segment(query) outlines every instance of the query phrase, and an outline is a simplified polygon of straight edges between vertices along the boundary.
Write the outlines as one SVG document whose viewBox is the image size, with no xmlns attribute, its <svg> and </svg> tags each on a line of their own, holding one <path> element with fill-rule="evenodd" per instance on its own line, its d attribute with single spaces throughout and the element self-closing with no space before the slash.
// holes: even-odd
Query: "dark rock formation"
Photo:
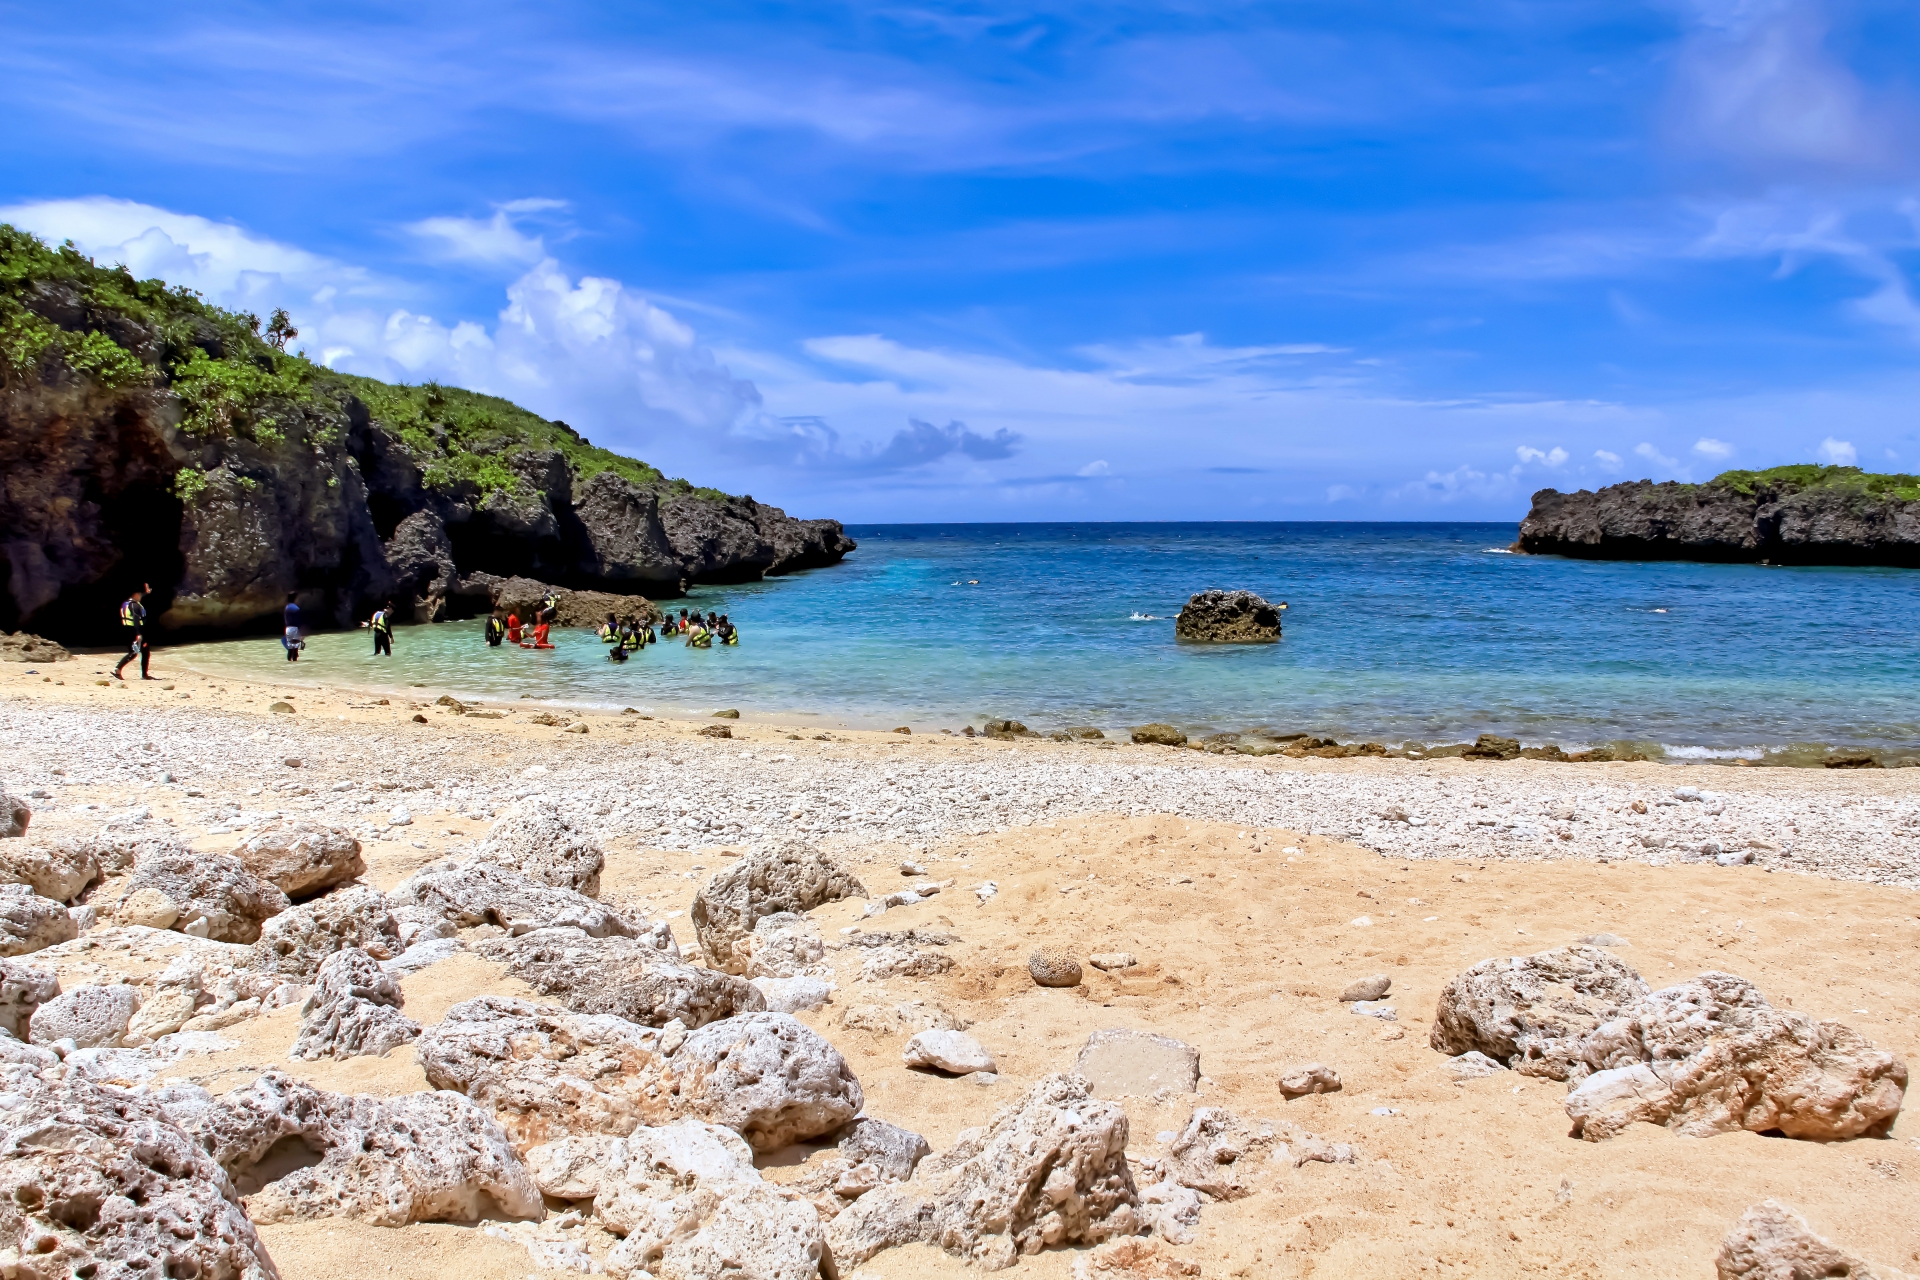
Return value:
<svg viewBox="0 0 1920 1280">
<path fill-rule="evenodd" d="M 1568 494 L 1550 488 L 1536 493 L 1514 549 L 1522 552 L 1599 559 L 1679 559 L 1709 561 L 1920 566 L 1920 478 L 1866 474 L 1856 468 L 1796 466 L 1761 472 L 1730 472 L 1699 485 L 1637 481 Z"/>
<path fill-rule="evenodd" d="M 680 595 L 693 582 L 736 582 L 834 564 L 855 547 L 836 521 L 793 519 L 776 507 L 695 487 L 586 442 L 568 425 L 539 418 L 505 401 L 439 386 L 396 387 L 331 372 L 262 339 L 257 318 L 234 315 L 0 226 L 0 325 L 23 337 L 0 352 L 0 631 L 25 629 L 74 644 L 117 641 L 116 606 L 131 587 L 150 581 L 149 618 L 171 632 L 274 631 L 288 592 L 296 592 L 312 626 L 352 625 L 391 597 L 402 615 L 429 621 L 484 612 L 499 580 L 518 578 L 623 597 Z"/>
<path fill-rule="evenodd" d="M 1281 611 L 1286 604 L 1275 606 L 1253 592 L 1242 590 L 1231 591 L 1209 590 L 1192 596 L 1176 619 L 1175 636 L 1182 641 L 1217 643 L 1268 643 L 1278 641 L 1281 635 Z"/>
</svg>

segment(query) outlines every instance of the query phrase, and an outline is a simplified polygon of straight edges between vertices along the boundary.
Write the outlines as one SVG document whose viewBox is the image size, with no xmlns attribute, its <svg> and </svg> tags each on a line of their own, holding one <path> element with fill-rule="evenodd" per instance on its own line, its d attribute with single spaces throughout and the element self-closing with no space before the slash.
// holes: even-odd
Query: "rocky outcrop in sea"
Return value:
<svg viewBox="0 0 1920 1280">
<path fill-rule="evenodd" d="M 1702 485 L 1642 480 L 1568 494 L 1549 488 L 1535 493 L 1514 549 L 1522 552 L 1594 559 L 1656 559 L 1920 567 L 1920 479 L 1911 476 L 1870 474 L 1851 467 L 1789 466 L 1761 472 L 1728 472 Z"/>
</svg>

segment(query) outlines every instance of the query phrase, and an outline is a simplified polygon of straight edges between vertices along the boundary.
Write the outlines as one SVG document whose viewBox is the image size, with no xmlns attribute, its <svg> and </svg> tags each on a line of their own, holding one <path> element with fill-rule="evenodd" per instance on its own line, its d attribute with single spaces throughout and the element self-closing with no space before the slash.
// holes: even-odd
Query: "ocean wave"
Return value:
<svg viewBox="0 0 1920 1280">
<path fill-rule="evenodd" d="M 1661 744 L 1661 750 L 1666 757 L 1674 759 L 1736 759 L 1759 760 L 1765 755 L 1765 749 L 1760 747 L 1750 747 L 1725 749 L 1700 746 L 1680 746 Z"/>
<path fill-rule="evenodd" d="M 1128 620 L 1137 621 L 1162 620 L 1157 615 L 1145 614 L 1136 611 L 1129 615 Z"/>
<path fill-rule="evenodd" d="M 1484 548 L 1482 554 L 1515 554 L 1511 548 Z"/>
</svg>

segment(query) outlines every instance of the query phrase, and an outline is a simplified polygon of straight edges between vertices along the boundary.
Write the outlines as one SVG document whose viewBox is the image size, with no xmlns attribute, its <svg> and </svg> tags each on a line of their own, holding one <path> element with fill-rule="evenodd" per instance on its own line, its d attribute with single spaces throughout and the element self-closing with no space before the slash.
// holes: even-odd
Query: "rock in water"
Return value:
<svg viewBox="0 0 1920 1280">
<path fill-rule="evenodd" d="M 544 1211 L 539 1190 L 499 1126 L 466 1099 L 441 1091 L 386 1097 L 332 1094 L 271 1070 L 244 1087 L 216 1097 L 194 1086 L 173 1086 L 158 1094 L 169 1117 L 191 1134 L 237 1184 L 255 1221 L 266 1223 L 344 1217 L 390 1228 L 423 1221 L 477 1222 L 491 1217 L 540 1218 Z M 283 1173 L 288 1147 L 298 1147 L 314 1163 Z"/>
<path fill-rule="evenodd" d="M 689 1028 L 768 1007 L 759 989 L 738 976 L 684 964 L 643 941 L 630 938 L 596 939 L 572 929 L 548 929 L 510 938 L 492 938 L 476 944 L 474 949 L 487 958 L 504 963 L 510 973 L 577 1012 L 615 1015 L 646 1026 L 661 1027 L 676 1020 Z"/>
<path fill-rule="evenodd" d="M 16 838 L 25 837 L 33 813 L 24 800 L 14 795 L 4 784 L 0 782 L 0 838 Z"/>
<path fill-rule="evenodd" d="M 1770 1198 L 1749 1209 L 1723 1241 L 1716 1259 L 1716 1280 L 1818 1280 L 1827 1276 L 1848 1280 L 1910 1280 L 1903 1272 L 1876 1266 L 1843 1251 L 1815 1233 L 1800 1213 Z"/>
<path fill-rule="evenodd" d="M 1091 1034 L 1079 1053 L 1075 1070 L 1088 1081 L 1093 1092 L 1104 1099 L 1128 1095 L 1149 1098 L 1166 1089 L 1183 1095 L 1198 1090 L 1200 1057 L 1198 1049 L 1177 1039 L 1130 1029 L 1103 1029 Z"/>
<path fill-rule="evenodd" d="M 84 841 L 71 839 L 49 844 L 41 844 L 34 841 L 0 845 L 0 880 L 27 884 L 36 893 L 60 903 L 71 903 L 102 876 L 99 861 Z"/>
<path fill-rule="evenodd" d="M 360 949 L 347 949 L 334 953 L 320 966 L 314 989 L 303 1009 L 303 1022 L 290 1056 L 305 1060 L 384 1055 L 395 1047 L 415 1041 L 422 1031 L 420 1025 L 402 1014 L 403 996 L 398 982 L 383 970 L 379 962 Z"/>
<path fill-rule="evenodd" d="M 1146 745 L 1183 746 L 1187 741 L 1187 735 L 1173 726 L 1164 723 L 1156 722 L 1136 727 L 1130 731 L 1130 740 L 1137 745 Z"/>
<path fill-rule="evenodd" d="M 834 1218 L 827 1231 L 832 1255 L 841 1267 L 859 1266 L 884 1248 L 909 1243 L 929 1242 L 991 1271 L 1011 1266 L 1019 1256 L 1051 1246 L 1094 1244 L 1113 1236 L 1137 1235 L 1145 1224 L 1125 1155 L 1128 1132 L 1126 1114 L 1118 1105 L 1092 1098 L 1086 1080 L 1069 1074 L 1044 1078 L 1018 1100 L 1001 1109 L 986 1127 L 964 1130 L 951 1149 L 922 1161 L 910 1181 L 875 1188 Z"/>
<path fill-rule="evenodd" d="M 1701 1136 L 1745 1130 L 1820 1141 L 1883 1135 L 1891 1129 L 1902 1105 L 1909 1073 L 1904 1058 L 1876 1047 L 1848 1026 L 1771 1007 L 1752 985 L 1727 973 L 1706 973 L 1692 981 L 1658 991 L 1595 1030 L 1584 1047 L 1584 1065 L 1593 1070 L 1568 1097 L 1566 1107 L 1577 1135 L 1597 1142 L 1638 1121 L 1659 1124 L 1686 1136 Z"/>
<path fill-rule="evenodd" d="M 77 937 L 78 928 L 64 904 L 37 895 L 30 887 L 20 884 L 0 884 L 0 957 L 25 955 Z"/>
<path fill-rule="evenodd" d="M 276 885 L 261 882 L 237 858 L 178 849 L 140 856 L 125 884 L 123 899 L 147 888 L 162 894 L 179 912 L 173 928 L 221 942 L 252 943 L 259 939 L 262 922 L 290 907 L 287 897 Z"/>
<path fill-rule="evenodd" d="M 461 928 L 494 923 L 514 934 L 555 927 L 572 927 L 595 937 L 633 935 L 633 926 L 603 904 L 575 891 L 550 885 L 519 872 L 481 861 L 462 865 L 443 861 L 419 869 L 387 894 L 393 907 L 425 907 L 436 910 Z"/>
<path fill-rule="evenodd" d="M 40 1005 L 33 1014 L 29 1024 L 31 1042 L 44 1047 L 54 1045 L 63 1040 L 73 1040 L 80 1048 L 115 1047 L 120 1044 L 139 1005 L 138 995 L 130 985 L 116 984 L 77 987 Z"/>
<path fill-rule="evenodd" d="M 1255 593 L 1244 590 L 1207 590 L 1191 597 L 1176 619 L 1175 634 L 1182 641 L 1217 643 L 1270 643 L 1280 639 L 1282 629 L 1281 610 Z"/>
<path fill-rule="evenodd" d="M 709 963 L 729 973 L 745 974 L 751 962 L 753 930 L 760 918 L 782 912 L 803 914 L 827 902 L 868 895 L 859 881 L 816 847 L 799 840 L 787 840 L 757 850 L 710 877 L 695 898 L 689 915 Z"/>
<path fill-rule="evenodd" d="M 73 1075 L 54 1081 L 19 1072 L 0 1095 L 0 1238 L 8 1242 L 8 1260 L 18 1276 L 185 1276 L 239 1280 L 280 1280 L 224 1169 L 149 1096 L 89 1082 Z M 31 1241 L 26 1267 L 14 1250 Z"/>
<path fill-rule="evenodd" d="M 393 959 L 404 951 L 399 928 L 385 896 L 371 886 L 355 884 L 338 889 L 287 910 L 264 922 L 254 950 L 258 967 L 298 982 L 310 982 L 328 956 L 348 948 L 357 948 L 379 960 Z"/>
<path fill-rule="evenodd" d="M 606 854 L 597 840 L 562 817 L 555 802 L 538 796 L 515 804 L 502 814 L 476 848 L 476 860 L 507 867 L 540 882 L 596 898 Z"/>
<path fill-rule="evenodd" d="M 1576 945 L 1529 956 L 1486 960 L 1455 976 L 1441 992 L 1430 1037 L 1431 1048 L 1453 1056 L 1476 1050 L 1525 1074 L 1567 1080 L 1586 1073 L 1581 1054 L 1587 1034 L 1647 994 L 1646 984 L 1631 967 L 1604 949 Z"/>
<path fill-rule="evenodd" d="M 0 1030 L 18 1040 L 28 1041 L 30 1022 L 36 1008 L 60 995 L 60 985 L 54 972 L 19 961 L 0 959 Z"/>
<path fill-rule="evenodd" d="M 238 843 L 229 853 L 258 878 L 274 884 L 293 901 L 305 900 L 361 875 L 366 870 L 360 843 L 348 829 L 305 817 L 274 821 Z"/>
</svg>

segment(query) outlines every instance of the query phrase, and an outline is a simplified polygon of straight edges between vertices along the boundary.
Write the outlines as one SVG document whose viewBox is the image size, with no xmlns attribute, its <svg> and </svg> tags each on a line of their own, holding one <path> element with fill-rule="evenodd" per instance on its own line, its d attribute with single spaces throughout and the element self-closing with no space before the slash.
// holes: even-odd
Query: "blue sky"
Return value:
<svg viewBox="0 0 1920 1280">
<path fill-rule="evenodd" d="M 1910 3 L 1732 0 L 1096 5 L 748 5 L 86 6 L 0 5 L 0 216 L 244 308 L 289 307 L 309 353 L 350 371 L 409 381 L 437 378 L 509 396 L 679 475 L 841 519 L 1516 519 L 1533 491 L 1820 459 L 1920 471 L 1920 87 L 1920 12 Z"/>
</svg>

